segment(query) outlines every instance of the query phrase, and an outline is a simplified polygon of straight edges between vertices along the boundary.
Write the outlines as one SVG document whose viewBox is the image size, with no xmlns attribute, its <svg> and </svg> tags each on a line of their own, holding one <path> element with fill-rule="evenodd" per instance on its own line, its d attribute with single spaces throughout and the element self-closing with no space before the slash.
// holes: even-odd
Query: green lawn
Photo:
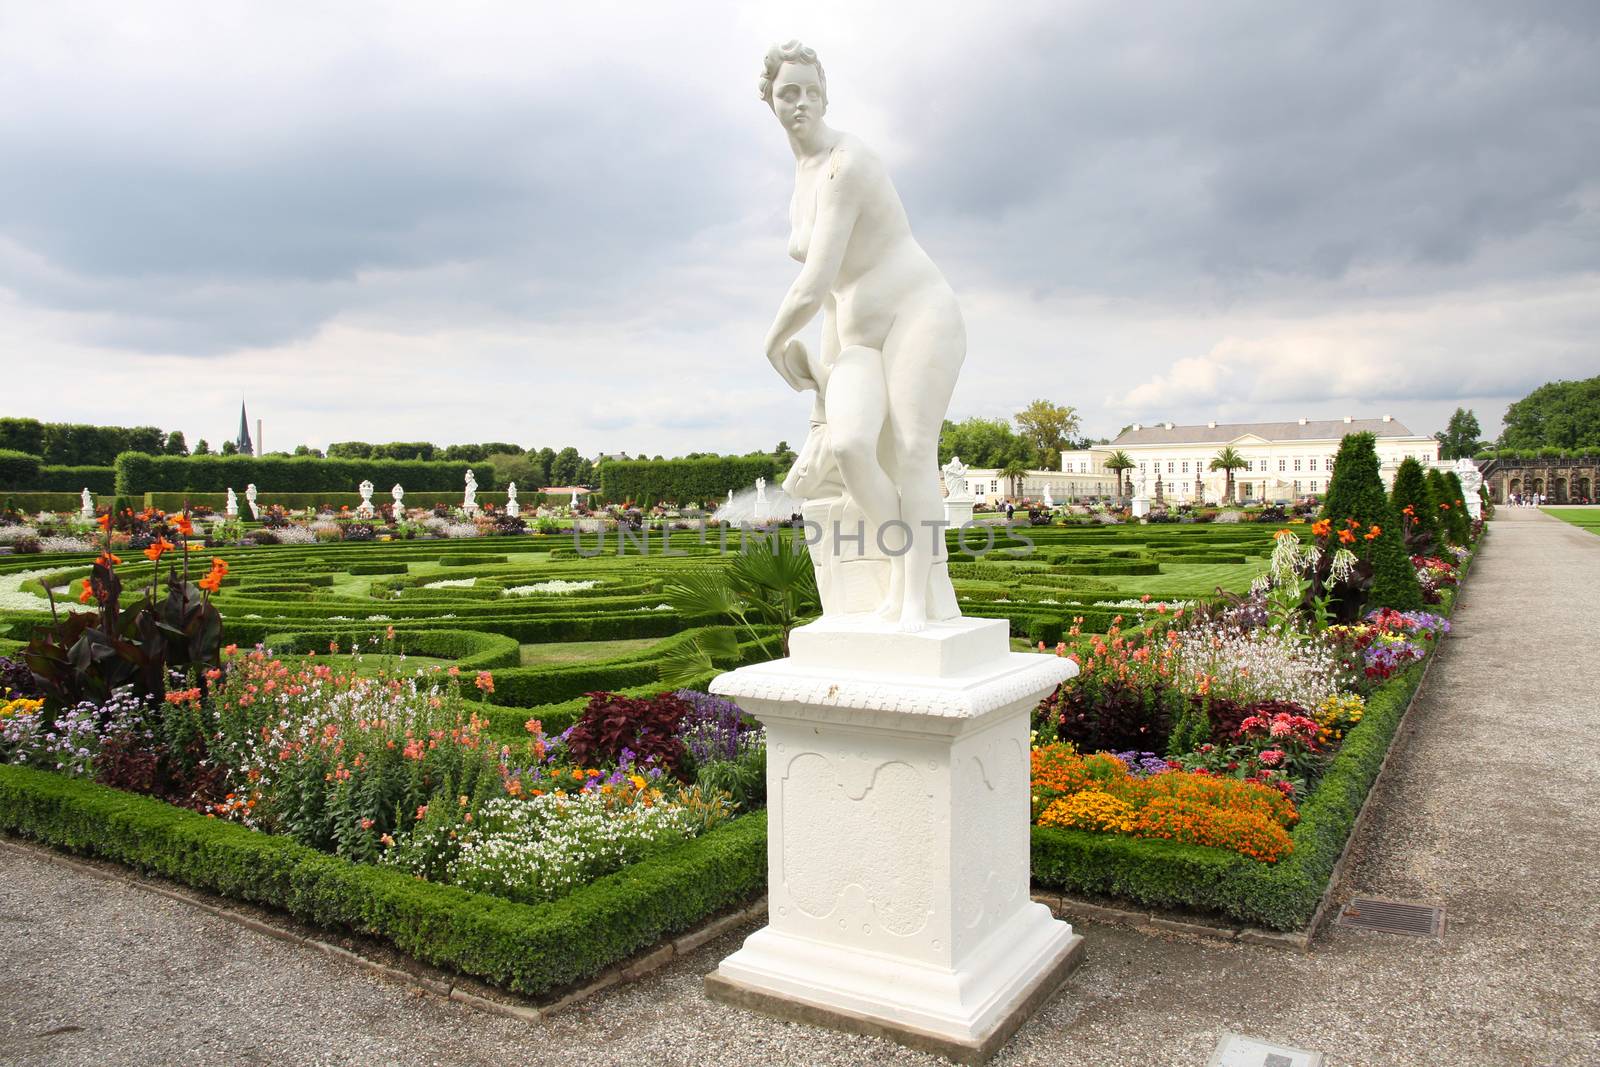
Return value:
<svg viewBox="0 0 1600 1067">
<path fill-rule="evenodd" d="M 1600 535 L 1600 506 L 1579 506 L 1577 507 L 1546 507 L 1541 509 L 1544 513 L 1591 532 Z"/>
<path fill-rule="evenodd" d="M 521 665 L 526 666 L 562 665 L 581 662 L 605 660 L 641 650 L 659 642 L 658 638 L 560 642 L 521 645 Z"/>
</svg>

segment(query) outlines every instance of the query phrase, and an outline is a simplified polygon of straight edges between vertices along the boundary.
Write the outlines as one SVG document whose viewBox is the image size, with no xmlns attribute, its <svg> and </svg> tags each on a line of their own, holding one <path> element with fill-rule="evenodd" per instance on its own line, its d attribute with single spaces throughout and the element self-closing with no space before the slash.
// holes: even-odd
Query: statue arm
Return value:
<svg viewBox="0 0 1600 1067">
<path fill-rule="evenodd" d="M 826 166 L 828 170 L 818 179 L 817 214 L 805 263 L 784 299 L 766 340 L 765 348 L 768 359 L 786 380 L 791 376 L 786 370 L 784 356 L 789 340 L 813 318 L 822 307 L 838 276 L 860 209 L 860 167 L 842 148 Z"/>
</svg>

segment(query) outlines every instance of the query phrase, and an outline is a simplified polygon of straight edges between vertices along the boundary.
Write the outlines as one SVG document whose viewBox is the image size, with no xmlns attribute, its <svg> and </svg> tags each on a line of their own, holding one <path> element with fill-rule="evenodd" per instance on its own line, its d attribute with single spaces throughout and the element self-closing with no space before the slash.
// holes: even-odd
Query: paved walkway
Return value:
<svg viewBox="0 0 1600 1067">
<path fill-rule="evenodd" d="M 1538 513 L 1503 508 L 1456 615 L 1460 636 L 1447 641 L 1361 839 L 1346 890 L 1443 904 L 1450 922 L 1442 941 L 1333 929 L 1309 956 L 1085 924 L 1088 962 L 994 1062 L 1009 1065 L 1203 1065 L 1225 1029 L 1326 1053 L 1330 1066 L 1600 1064 L 1600 891 L 1595 880 L 1600 804 L 1600 645 L 1593 614 L 1600 601 L 1600 538 Z M 11 1064 L 539 1064 L 836 1064 L 941 1062 L 882 1042 L 784 1024 L 705 1002 L 699 977 L 735 948 L 744 932 L 720 940 L 642 981 L 606 992 L 542 1025 L 518 1023 L 385 983 L 346 963 L 254 933 L 177 902 L 0 848 L 0 990 L 0 1062 Z"/>
</svg>

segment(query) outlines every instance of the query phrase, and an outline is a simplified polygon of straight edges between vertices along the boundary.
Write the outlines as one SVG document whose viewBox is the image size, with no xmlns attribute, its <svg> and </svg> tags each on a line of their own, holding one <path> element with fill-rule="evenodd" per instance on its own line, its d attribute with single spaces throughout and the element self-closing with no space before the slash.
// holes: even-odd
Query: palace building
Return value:
<svg viewBox="0 0 1600 1067">
<path fill-rule="evenodd" d="M 1035 470 L 1009 484 L 996 470 L 972 470 L 968 475 L 975 497 L 991 505 L 1012 498 L 1043 500 L 1047 490 L 1054 501 L 1117 496 L 1117 477 L 1104 465 L 1118 450 L 1135 464 L 1126 474 L 1134 493 L 1172 503 L 1221 502 L 1225 495 L 1226 473 L 1209 469 L 1210 461 L 1230 445 L 1248 465 L 1235 471 L 1236 499 L 1241 502 L 1288 501 L 1325 494 L 1342 437 L 1355 432 L 1373 432 L 1385 486 L 1392 486 L 1396 470 L 1404 458 L 1415 458 L 1427 466 L 1439 466 L 1439 444 L 1434 438 L 1414 433 L 1390 415 L 1378 418 L 1302 419 L 1284 422 L 1232 423 L 1209 422 L 1203 425 L 1135 424 L 1108 444 L 1062 453 L 1060 471 Z"/>
</svg>

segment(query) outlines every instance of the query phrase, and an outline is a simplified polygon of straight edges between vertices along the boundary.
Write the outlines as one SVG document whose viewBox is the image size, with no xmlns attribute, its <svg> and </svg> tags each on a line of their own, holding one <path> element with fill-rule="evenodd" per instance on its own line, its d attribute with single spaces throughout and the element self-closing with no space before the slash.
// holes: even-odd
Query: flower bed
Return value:
<svg viewBox="0 0 1600 1067">
<path fill-rule="evenodd" d="M 1146 906 L 1194 911 L 1279 930 L 1303 929 L 1317 912 L 1358 815 L 1447 621 L 1455 596 L 1455 583 L 1440 590 L 1440 614 L 1377 608 L 1355 624 L 1320 628 L 1284 618 L 1278 632 L 1291 637 L 1263 664 L 1262 649 L 1271 647 L 1271 585 L 1186 629 L 1162 626 L 1092 638 L 1077 652 L 1062 644 L 1057 652 L 1082 658 L 1083 673 L 1041 706 L 1034 755 L 1033 877 L 1037 884 L 1072 894 L 1118 898 Z M 1072 742 L 1107 751 L 1081 754 Z M 1459 578 L 1471 554 L 1458 558 Z M 1417 560 L 1419 572 L 1434 561 Z"/>
</svg>

